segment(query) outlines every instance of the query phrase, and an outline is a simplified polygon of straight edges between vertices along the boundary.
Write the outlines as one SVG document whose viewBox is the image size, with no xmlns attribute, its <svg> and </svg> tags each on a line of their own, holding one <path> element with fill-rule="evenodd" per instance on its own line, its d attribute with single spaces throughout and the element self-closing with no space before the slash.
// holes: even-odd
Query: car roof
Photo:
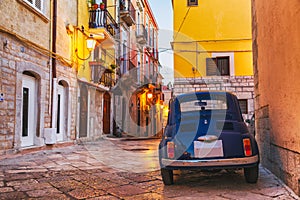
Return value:
<svg viewBox="0 0 300 200">
<path fill-rule="evenodd" d="M 215 90 L 213 91 L 207 90 L 203 91 L 198 91 L 186 93 L 183 93 L 175 96 L 175 98 L 179 98 L 177 99 L 183 98 L 187 96 L 194 95 L 209 94 L 222 95 L 227 94 L 225 95 L 236 96 L 232 93 L 227 91 L 223 91 L 219 90 L 221 91 Z"/>
</svg>

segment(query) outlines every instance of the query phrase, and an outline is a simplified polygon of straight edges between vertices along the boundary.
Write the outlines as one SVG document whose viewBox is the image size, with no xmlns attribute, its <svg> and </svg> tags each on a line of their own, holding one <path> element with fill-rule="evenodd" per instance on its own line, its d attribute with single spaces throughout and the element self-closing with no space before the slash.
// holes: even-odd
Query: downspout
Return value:
<svg viewBox="0 0 300 200">
<path fill-rule="evenodd" d="M 76 141 L 79 137 L 79 121 L 80 119 L 78 113 L 79 113 L 78 108 L 79 110 L 79 101 L 77 101 L 75 105 L 75 139 Z M 76 99 L 79 99 L 80 97 L 78 93 L 79 91 L 78 74 L 78 63 L 75 59 L 74 61 L 76 69 L 76 89 Z M 72 51 L 72 55 L 73 55 L 74 50 L 77 48 L 78 30 L 79 29 L 75 29 L 74 34 L 74 38 L 72 41 L 72 48 L 71 46 Z M 80 12 L 79 4 L 79 0 L 76 1 L 77 5 L 77 11 L 76 9 L 77 14 L 76 23 L 76 27 L 80 26 L 79 25 L 79 10 Z M 73 56 L 72 56 L 72 62 L 74 58 Z M 75 46 L 75 49 L 74 48 Z M 71 133 L 70 134 L 71 136 Z"/>
<path fill-rule="evenodd" d="M 54 128 L 55 128 L 55 123 L 54 108 L 56 104 L 55 105 L 56 87 L 56 79 L 57 75 L 56 66 L 56 55 L 54 55 L 52 54 L 52 86 L 51 105 L 51 123 L 51 127 Z M 51 48 L 52 53 L 53 53 L 56 54 L 56 48 L 57 30 L 57 0 L 53 0 L 53 6 L 52 25 L 52 50 Z"/>
</svg>

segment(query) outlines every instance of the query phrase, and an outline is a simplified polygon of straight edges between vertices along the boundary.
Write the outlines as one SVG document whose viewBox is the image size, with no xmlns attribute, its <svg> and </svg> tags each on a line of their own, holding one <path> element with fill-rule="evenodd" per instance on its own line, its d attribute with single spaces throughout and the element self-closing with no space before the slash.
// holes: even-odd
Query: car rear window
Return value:
<svg viewBox="0 0 300 200">
<path fill-rule="evenodd" d="M 207 95 L 194 95 L 183 98 L 179 100 L 180 104 L 180 108 L 181 112 L 197 111 L 204 110 L 226 110 L 228 109 L 228 105 L 226 95 L 219 94 L 209 95 L 205 94 Z"/>
</svg>

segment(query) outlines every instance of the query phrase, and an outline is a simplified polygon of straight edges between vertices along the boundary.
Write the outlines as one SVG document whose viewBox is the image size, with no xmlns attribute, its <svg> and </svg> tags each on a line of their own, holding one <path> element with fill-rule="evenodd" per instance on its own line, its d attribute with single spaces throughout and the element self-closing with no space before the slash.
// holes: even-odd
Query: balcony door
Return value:
<svg viewBox="0 0 300 200">
<path fill-rule="evenodd" d="M 34 138 L 36 134 L 37 120 L 36 116 L 37 102 L 37 100 L 36 79 L 33 77 L 25 75 L 23 75 L 22 84 L 22 117 L 21 119 L 22 123 L 21 142 L 21 146 L 23 147 L 30 146 L 34 145 Z"/>
</svg>

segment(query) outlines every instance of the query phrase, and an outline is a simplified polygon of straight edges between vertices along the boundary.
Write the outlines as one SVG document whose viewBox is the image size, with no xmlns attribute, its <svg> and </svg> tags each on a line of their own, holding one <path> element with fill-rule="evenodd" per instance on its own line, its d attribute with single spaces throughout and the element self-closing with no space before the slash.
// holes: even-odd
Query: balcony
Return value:
<svg viewBox="0 0 300 200">
<path fill-rule="evenodd" d="M 102 65 L 103 64 L 99 62 L 95 62 L 91 61 L 93 62 L 89 62 L 89 64 L 91 68 L 91 72 L 92 82 L 98 84 L 103 85 L 103 86 L 111 88 L 112 87 L 115 85 L 114 72 L 110 69 L 107 68 Z"/>
<path fill-rule="evenodd" d="M 135 83 L 139 82 L 138 81 L 138 76 L 136 75 L 138 75 L 136 66 L 135 66 L 133 62 L 129 60 L 129 74 L 132 80 L 134 80 Z"/>
<path fill-rule="evenodd" d="M 147 44 L 148 40 L 148 33 L 143 24 L 138 24 L 136 27 L 136 35 L 137 43 L 141 45 L 143 45 Z"/>
<path fill-rule="evenodd" d="M 94 10 L 90 9 L 92 10 L 89 10 L 89 26 L 90 32 L 96 34 L 103 33 L 105 36 L 104 40 L 105 39 L 111 39 L 113 42 L 114 40 L 113 38 L 117 32 L 118 26 L 114 19 L 111 15 L 107 10 L 102 10 L 98 9 Z"/>
<path fill-rule="evenodd" d="M 120 0 L 120 16 L 121 18 L 129 27 L 133 25 L 134 23 L 135 25 L 135 10 L 133 5 L 130 0 Z"/>
</svg>

